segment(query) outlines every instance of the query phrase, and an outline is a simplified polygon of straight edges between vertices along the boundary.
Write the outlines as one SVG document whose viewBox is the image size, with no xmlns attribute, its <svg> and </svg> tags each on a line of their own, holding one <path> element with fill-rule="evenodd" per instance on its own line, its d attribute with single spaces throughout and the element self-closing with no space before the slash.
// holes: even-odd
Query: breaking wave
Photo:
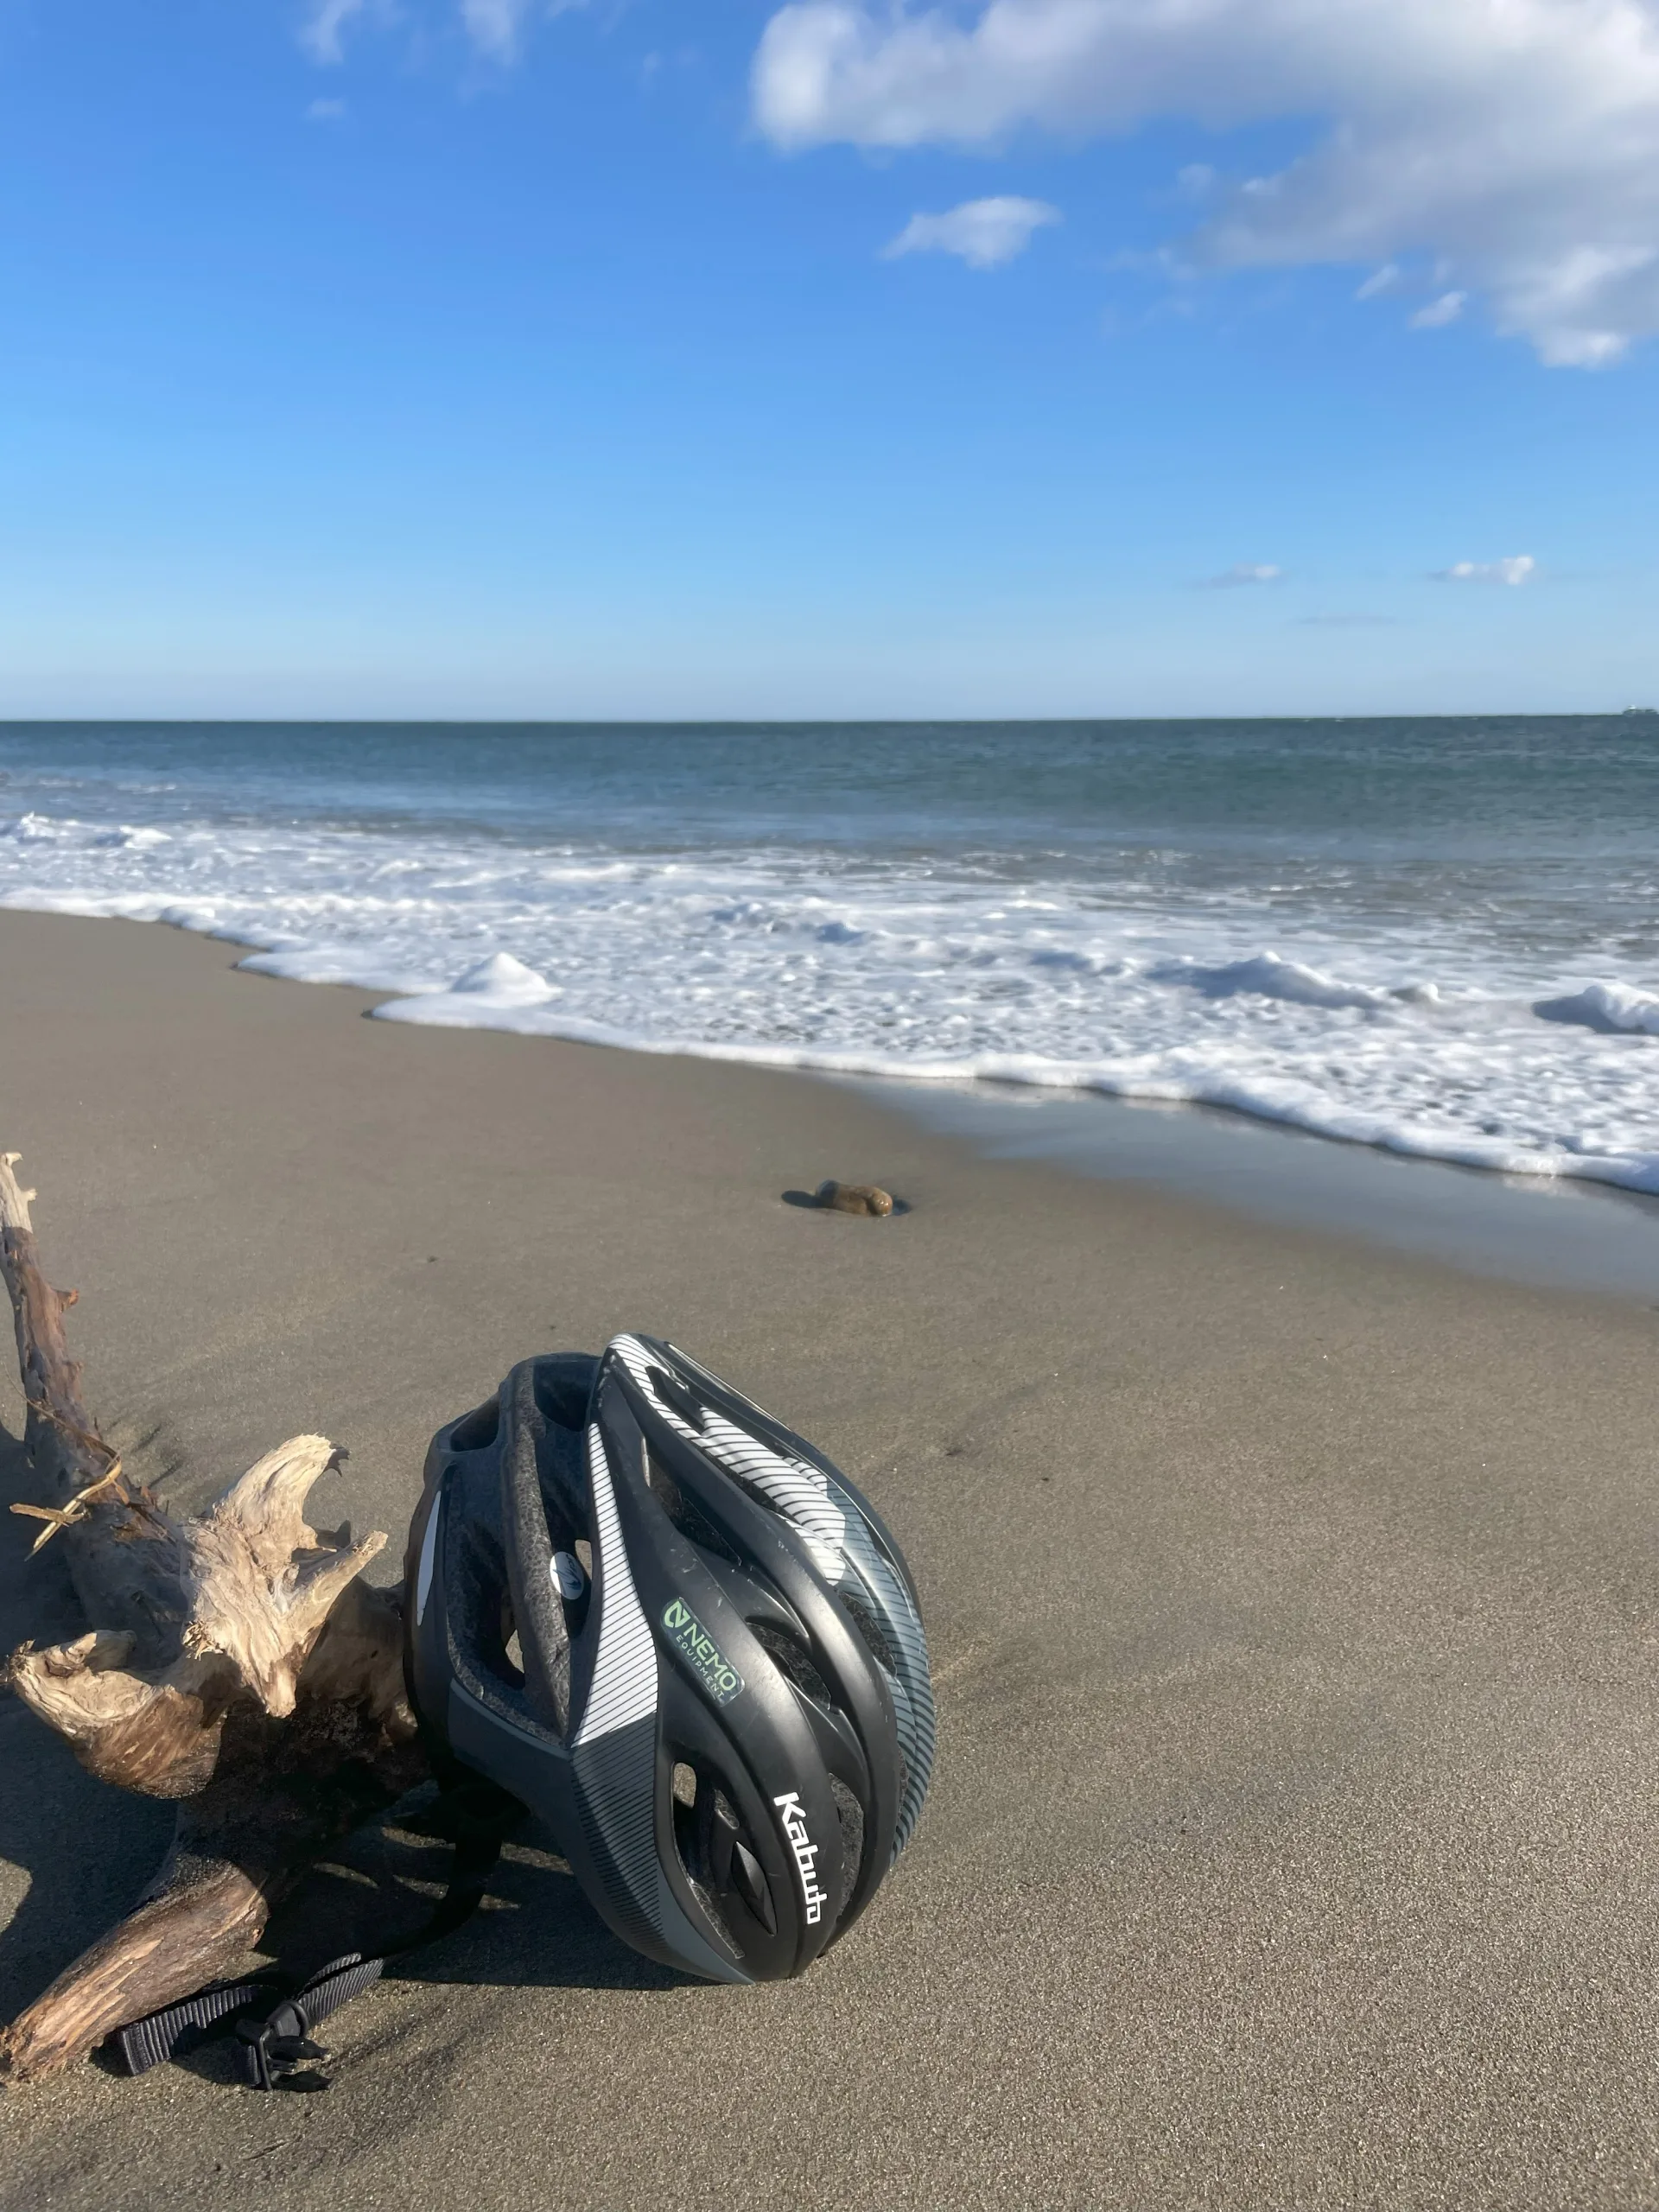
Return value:
<svg viewBox="0 0 1659 2212">
<path fill-rule="evenodd" d="M 1583 1177 L 1659 1192 L 1659 1000 L 1639 974 L 1595 973 L 1459 922 L 1455 899 L 1417 912 L 1253 898 L 1234 880 L 1171 888 L 1121 855 L 1087 869 L 1053 856 L 861 853 L 802 842 L 639 851 L 579 842 L 512 843 L 471 829 L 210 818 L 170 798 L 164 825 L 25 811 L 0 823 L 0 905 L 165 922 L 247 945 L 251 972 L 384 994 L 381 1019 L 429 1026 L 480 1027 L 781 1065 L 946 1082 L 972 1078 L 1224 1106 L 1325 1135 L 1509 1173 Z"/>
</svg>

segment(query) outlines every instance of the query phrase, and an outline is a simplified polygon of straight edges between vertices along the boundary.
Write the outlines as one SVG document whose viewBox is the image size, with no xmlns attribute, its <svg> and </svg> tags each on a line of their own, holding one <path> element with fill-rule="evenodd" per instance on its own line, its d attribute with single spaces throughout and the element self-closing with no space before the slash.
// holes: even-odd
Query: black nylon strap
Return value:
<svg viewBox="0 0 1659 2212">
<path fill-rule="evenodd" d="M 309 2030 L 378 1979 L 387 1961 L 451 1934 L 476 1910 L 503 1845 L 499 1815 L 487 1827 L 467 1821 L 456 1843 L 448 1889 L 430 1916 L 416 1932 L 370 1957 L 351 1953 L 330 1962 L 297 1986 L 275 1968 L 237 1980 L 217 1983 L 120 2029 L 118 2040 L 129 2072 L 135 2076 L 172 2056 L 182 2036 L 190 2029 L 208 2030 L 226 2019 L 251 2012 L 262 1999 L 277 2000 L 264 2019 L 246 2018 L 238 2027 L 243 2075 L 251 2086 L 270 2088 L 297 2058 L 322 2056 L 309 2043 Z"/>
<path fill-rule="evenodd" d="M 207 2030 L 226 2018 L 246 2010 L 264 1996 L 273 1994 L 277 1986 L 274 1974 L 210 1985 L 194 1995 L 119 2029 L 118 2040 L 130 2075 L 137 2075 L 171 2057 L 181 2037 L 190 2028 Z"/>
</svg>

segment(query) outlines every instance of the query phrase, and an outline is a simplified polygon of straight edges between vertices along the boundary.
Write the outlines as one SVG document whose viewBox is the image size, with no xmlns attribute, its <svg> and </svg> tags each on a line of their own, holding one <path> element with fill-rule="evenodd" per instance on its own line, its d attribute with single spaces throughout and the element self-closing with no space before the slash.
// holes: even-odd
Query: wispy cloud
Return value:
<svg viewBox="0 0 1659 2212">
<path fill-rule="evenodd" d="M 1537 570 L 1536 560 L 1530 555 L 1520 555 L 1484 562 L 1460 561 L 1442 570 L 1434 572 L 1436 581 L 1495 584 L 1510 587 L 1522 587 L 1535 577 Z"/>
<path fill-rule="evenodd" d="M 1358 286 L 1354 295 L 1356 301 L 1365 301 L 1392 290 L 1399 285 L 1402 273 L 1397 263 L 1389 262 L 1378 268 Z"/>
<path fill-rule="evenodd" d="M 883 258 L 892 259 L 919 251 L 938 251 L 957 256 L 972 268 L 988 269 L 1006 264 L 1024 251 L 1037 229 L 1061 222 L 1060 211 L 1040 200 L 1014 196 L 995 196 L 969 201 L 941 214 L 916 213 L 902 231 L 883 251 Z"/>
<path fill-rule="evenodd" d="M 584 0 L 441 0 L 441 11 L 460 25 L 474 48 L 486 58 L 505 67 L 518 60 L 529 22 L 537 16 L 550 18 L 584 4 Z M 308 10 L 298 33 L 301 45 L 314 60 L 323 66 L 337 66 L 345 60 L 344 31 L 357 18 L 372 16 L 384 22 L 396 21 L 398 12 L 392 0 L 308 0 Z"/>
<path fill-rule="evenodd" d="M 1210 589 L 1228 589 L 1273 584 L 1282 580 L 1285 572 L 1278 565 L 1266 563 L 1239 563 L 1216 575 L 1201 580 L 1201 588 Z"/>
<path fill-rule="evenodd" d="M 531 0 L 461 0 L 461 13 L 464 26 L 476 48 L 490 59 L 508 65 L 518 58 L 521 32 L 531 9 Z"/>
<path fill-rule="evenodd" d="M 1451 289 L 1414 312 L 1409 319 L 1411 327 L 1421 329 L 1442 327 L 1456 321 L 1461 316 L 1467 300 L 1466 292 Z"/>
<path fill-rule="evenodd" d="M 318 99 L 313 100 L 305 111 L 306 120 L 325 124 L 343 120 L 347 113 L 346 102 L 339 99 Z"/>
<path fill-rule="evenodd" d="M 327 66 L 339 65 L 344 60 L 342 33 L 346 24 L 363 11 L 367 0 L 315 0 L 299 34 L 301 44 L 316 62 Z"/>
<path fill-rule="evenodd" d="M 1278 0 L 965 0 L 950 8 L 920 0 L 789 0 L 766 23 L 752 69 L 757 124 L 783 149 L 842 142 L 875 149 L 925 145 L 993 149 L 1033 128 L 1067 142 L 1186 117 L 1213 131 L 1313 118 L 1315 142 L 1281 168 L 1205 192 L 1203 215 L 1181 245 L 1194 269 L 1389 264 L 1409 251 L 1433 257 L 1470 298 L 1484 297 L 1500 332 L 1525 336 L 1547 364 L 1601 366 L 1659 327 L 1659 41 L 1653 0 L 1344 0 L 1341 7 Z"/>
</svg>

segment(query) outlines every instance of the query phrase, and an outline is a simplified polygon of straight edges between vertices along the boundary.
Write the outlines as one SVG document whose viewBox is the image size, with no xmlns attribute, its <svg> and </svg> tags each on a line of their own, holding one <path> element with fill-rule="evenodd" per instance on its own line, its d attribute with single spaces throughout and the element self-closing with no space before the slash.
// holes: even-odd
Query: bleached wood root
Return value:
<svg viewBox="0 0 1659 2212">
<path fill-rule="evenodd" d="M 41 1499 L 20 1510 L 41 1523 L 37 1544 L 61 1541 L 92 1630 L 51 1649 L 19 1649 L 7 1666 L 11 1687 L 94 1776 L 147 1795 L 188 1801 L 167 1885 L 67 1971 L 10 2029 L 0 2030 L 0 2081 L 24 2082 L 82 2056 L 114 2027 L 191 1993 L 257 1940 L 275 1894 L 329 1840 L 401 1795 L 426 1771 L 402 1677 L 400 1600 L 357 1580 L 387 1537 L 319 1533 L 306 1521 L 304 1503 L 315 1481 L 343 1457 L 326 1438 L 300 1435 L 259 1460 L 201 1515 L 181 1522 L 125 1471 L 86 1411 L 62 1321 L 74 1298 L 52 1288 L 41 1269 L 26 1192 L 0 1154 L 0 1264 L 13 1305 L 27 1413 L 25 1443 Z"/>
</svg>

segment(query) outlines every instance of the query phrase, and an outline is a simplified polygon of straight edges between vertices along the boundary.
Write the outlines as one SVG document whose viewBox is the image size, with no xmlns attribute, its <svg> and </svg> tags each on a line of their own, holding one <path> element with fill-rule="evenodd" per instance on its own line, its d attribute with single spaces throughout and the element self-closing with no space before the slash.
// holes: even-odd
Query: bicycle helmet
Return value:
<svg viewBox="0 0 1659 2212">
<path fill-rule="evenodd" d="M 869 1503 L 824 1457 L 672 1345 L 624 1334 L 599 1359 L 561 1353 L 520 1363 L 492 1400 L 435 1436 L 406 1560 L 406 1661 L 410 1695 L 440 1768 L 484 1774 L 543 1818 L 588 1899 L 618 1936 L 657 1961 L 705 1979 L 744 1983 L 798 1974 L 852 1923 L 912 1833 L 928 1784 L 936 1736 L 925 1642 L 914 1586 L 898 1547 Z"/>
</svg>

